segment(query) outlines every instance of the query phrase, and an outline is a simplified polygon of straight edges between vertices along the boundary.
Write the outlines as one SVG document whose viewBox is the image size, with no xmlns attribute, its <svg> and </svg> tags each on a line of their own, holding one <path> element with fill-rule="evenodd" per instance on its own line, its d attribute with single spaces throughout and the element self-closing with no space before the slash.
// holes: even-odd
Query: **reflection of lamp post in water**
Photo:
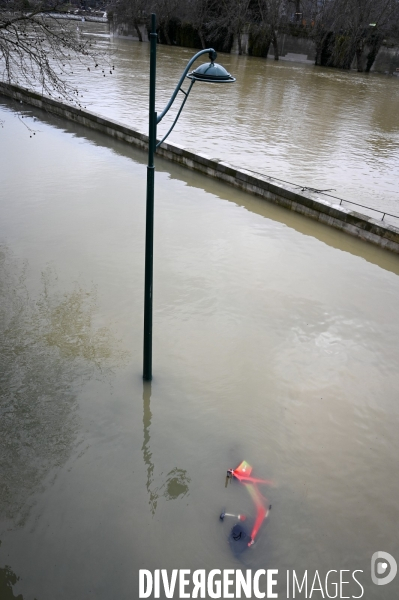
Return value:
<svg viewBox="0 0 399 600">
<path fill-rule="evenodd" d="M 162 496 L 169 500 L 175 499 L 179 497 L 183 497 L 187 494 L 189 489 L 188 485 L 191 481 L 185 470 L 176 467 L 169 471 L 163 483 L 158 487 L 154 487 L 154 464 L 152 460 L 152 453 L 150 449 L 150 430 L 152 415 L 150 406 L 151 394 L 151 384 L 146 382 L 143 386 L 143 430 L 144 436 L 142 448 L 144 462 L 147 468 L 147 481 L 146 485 L 149 496 L 149 502 L 152 515 L 154 515 L 156 510 L 159 497 Z"/>
<path fill-rule="evenodd" d="M 145 282 L 144 317 L 143 378 L 148 381 L 152 379 L 152 324 L 153 250 L 154 208 L 154 155 L 157 147 L 169 136 L 177 121 L 195 81 L 201 81 L 211 83 L 223 83 L 236 81 L 222 66 L 214 62 L 217 55 L 214 49 L 210 48 L 202 50 L 193 56 L 188 63 L 171 97 L 164 110 L 158 116 L 155 110 L 156 58 L 157 35 L 156 30 L 156 15 L 151 14 L 152 24 L 150 36 L 151 47 L 150 62 L 149 126 L 148 164 L 147 169 L 146 235 L 145 256 Z M 185 96 L 173 124 L 160 142 L 156 143 L 156 127 L 169 110 L 174 102 L 179 91 Z M 211 62 L 202 65 L 190 73 L 188 71 L 197 58 L 207 52 Z M 186 93 L 181 87 L 186 76 L 192 80 Z"/>
</svg>

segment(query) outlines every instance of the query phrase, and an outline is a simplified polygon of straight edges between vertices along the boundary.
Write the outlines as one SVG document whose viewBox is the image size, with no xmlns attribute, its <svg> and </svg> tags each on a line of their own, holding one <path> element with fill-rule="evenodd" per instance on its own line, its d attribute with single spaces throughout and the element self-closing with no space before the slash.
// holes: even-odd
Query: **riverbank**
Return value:
<svg viewBox="0 0 399 600">
<path fill-rule="evenodd" d="M 383 248 L 399 254 L 399 228 L 382 222 L 322 198 L 320 192 L 305 190 L 288 183 L 283 185 L 272 177 L 256 175 L 248 170 L 236 168 L 223 161 L 210 158 L 204 154 L 192 152 L 177 144 L 163 143 L 157 152 L 162 157 L 225 182 L 235 187 L 313 219 Z M 41 95 L 17 86 L 1 84 L 0 93 L 13 99 L 37 107 L 134 145 L 144 150 L 147 148 L 148 140 L 147 136 L 130 127 L 113 120 L 104 118 L 90 111 L 77 108 Z"/>
<path fill-rule="evenodd" d="M 58 19 L 73 20 L 77 21 L 103 23 L 108 23 L 107 17 L 102 16 L 90 15 L 90 13 L 73 14 L 67 13 L 51 13 L 51 15 L 45 15 L 47 16 Z"/>
<path fill-rule="evenodd" d="M 314 41 L 307 37 L 302 37 L 285 32 L 278 35 L 278 44 L 279 60 L 315 65 L 316 53 L 316 47 Z M 373 72 L 388 75 L 399 76 L 399 45 L 397 42 L 396 45 L 382 44 L 379 49 L 370 71 Z M 136 29 L 129 24 L 125 23 L 120 23 L 115 29 L 113 35 L 117 37 L 139 41 Z M 241 51 L 243 55 L 249 55 L 249 33 L 243 33 L 241 37 Z M 140 31 L 141 37 L 140 41 L 149 42 L 147 26 L 142 24 L 137 26 Z M 232 41 L 231 54 L 239 54 L 239 46 L 236 36 Z M 356 59 L 354 59 L 351 69 L 357 72 L 357 68 Z M 268 56 L 269 60 L 274 60 L 273 53 L 270 51 Z"/>
</svg>

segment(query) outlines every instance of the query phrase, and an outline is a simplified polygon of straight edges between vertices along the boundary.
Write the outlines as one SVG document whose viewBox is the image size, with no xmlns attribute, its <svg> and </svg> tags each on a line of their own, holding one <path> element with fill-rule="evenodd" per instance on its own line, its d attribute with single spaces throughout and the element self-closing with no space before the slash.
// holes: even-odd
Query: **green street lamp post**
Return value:
<svg viewBox="0 0 399 600">
<path fill-rule="evenodd" d="M 157 43 L 156 22 L 156 15 L 152 13 L 151 18 L 150 49 L 150 82 L 149 105 L 149 129 L 148 152 L 146 210 L 145 266 L 144 322 L 143 367 L 143 379 L 148 381 L 152 380 L 152 312 L 153 290 L 153 242 L 154 220 L 154 155 L 157 149 L 173 130 L 195 81 L 199 81 L 211 83 L 225 83 L 236 81 L 222 66 L 214 62 L 217 56 L 216 50 L 210 48 L 201 50 L 190 59 L 169 101 L 163 111 L 158 115 L 155 110 L 156 68 L 156 47 Z M 156 136 L 157 125 L 170 109 L 179 91 L 183 92 L 184 98 L 176 117 L 172 125 L 162 140 L 157 143 Z M 210 63 L 203 64 L 189 74 L 189 69 L 198 57 L 206 53 L 209 55 Z M 186 77 L 191 80 L 188 90 L 184 91 L 181 87 Z"/>
</svg>

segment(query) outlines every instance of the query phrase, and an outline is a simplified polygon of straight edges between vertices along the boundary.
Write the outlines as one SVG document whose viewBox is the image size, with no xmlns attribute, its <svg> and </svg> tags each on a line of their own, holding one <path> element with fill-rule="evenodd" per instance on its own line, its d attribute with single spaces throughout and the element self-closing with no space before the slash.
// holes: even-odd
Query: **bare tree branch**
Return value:
<svg viewBox="0 0 399 600">
<path fill-rule="evenodd" d="M 95 42 L 89 39 L 83 41 L 76 29 L 76 24 L 72 21 L 59 18 L 57 11 L 61 6 L 57 3 L 36 3 L 32 8 L 27 2 L 0 0 L 0 82 L 11 83 L 38 90 L 55 98 L 62 98 L 79 105 L 79 92 L 69 78 L 77 62 L 97 68 L 101 59 L 109 65 L 109 58 L 104 54 L 96 51 Z"/>
</svg>

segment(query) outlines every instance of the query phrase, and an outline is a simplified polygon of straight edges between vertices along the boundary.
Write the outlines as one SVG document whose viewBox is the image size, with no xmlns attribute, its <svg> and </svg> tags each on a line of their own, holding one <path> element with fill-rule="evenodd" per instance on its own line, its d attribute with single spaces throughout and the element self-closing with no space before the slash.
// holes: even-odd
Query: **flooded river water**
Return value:
<svg viewBox="0 0 399 600">
<path fill-rule="evenodd" d="M 1 163 L 0 290 L 2 375 L 1 382 L 0 597 L 28 600 L 138 599 L 139 569 L 272 569 L 279 569 L 275 591 L 286 598 L 286 570 L 313 579 L 316 569 L 323 581 L 328 570 L 344 570 L 343 596 L 359 596 L 361 589 L 350 574 L 355 570 L 368 600 L 398 597 L 398 579 L 386 586 L 373 585 L 370 576 L 370 558 L 379 549 L 399 558 L 398 526 L 399 329 L 397 315 L 399 257 L 164 161 L 157 159 L 156 190 L 154 299 L 154 380 L 144 387 L 141 375 L 146 156 L 126 145 L 41 112 L 21 109 L 3 98 L 1 105 L 3 159 Z M 252 499 L 236 481 L 225 488 L 225 473 L 244 459 L 254 466 L 254 475 L 273 480 L 274 485 L 261 488 L 272 508 L 254 546 L 237 559 L 226 542 L 233 522 L 218 520 L 221 511 L 254 515 Z"/>
<path fill-rule="evenodd" d="M 287 599 L 286 573 L 308 574 L 308 591 L 296 592 L 296 598 L 334 597 L 334 582 L 346 581 L 339 596 L 392 600 L 399 595 L 399 577 L 384 587 L 371 583 L 370 560 L 380 549 L 399 559 L 398 524 L 399 387 L 398 256 L 157 158 L 155 210 L 153 383 L 142 384 L 142 339 L 146 154 L 92 131 L 2 98 L 0 104 L 1 129 L 0 312 L 1 380 L 0 437 L 0 600 L 127 600 L 138 598 L 139 569 L 206 569 L 277 569 L 275 592 Z M 398 82 L 379 76 L 358 76 L 230 56 L 222 61 L 242 82 L 256 68 L 251 87 L 238 83 L 217 93 L 196 86 L 174 140 L 217 156 L 308 184 L 362 191 L 362 199 L 395 202 L 399 127 L 389 112 L 398 97 Z M 146 109 L 148 45 L 114 40 L 119 59 L 115 73 L 102 81 L 97 99 L 88 88 L 87 107 L 145 130 Z M 245 459 L 254 467 L 254 475 L 274 481 L 262 489 L 272 510 L 254 545 L 239 557 L 233 555 L 227 540 L 233 521 L 219 521 L 221 510 L 254 516 L 254 504 L 243 486 L 234 481 L 225 488 L 225 472 Z M 161 107 L 168 94 L 172 70 L 180 71 L 189 51 L 173 48 L 160 50 L 158 96 Z M 356 102 L 338 91 L 340 84 L 358 96 L 358 113 L 353 112 Z M 313 128 L 311 117 L 317 109 L 330 118 Z M 308 596 L 317 570 L 324 589 Z M 314 80 L 316 88 L 302 94 L 305 78 Z M 332 570 L 327 592 L 324 577 Z"/>
<path fill-rule="evenodd" d="M 203 152 L 210 156 L 304 186 L 330 190 L 339 197 L 399 215 L 399 78 L 376 74 L 362 74 L 318 67 L 312 65 L 234 55 L 220 54 L 218 60 L 238 79 L 234 85 L 214 85 L 196 84 L 170 140 L 191 149 Z M 93 33 L 100 49 L 111 49 L 115 70 L 95 73 L 77 65 L 74 70 L 75 80 L 82 91 L 84 105 L 96 112 L 123 122 L 146 133 L 148 128 L 149 44 L 125 39 L 106 37 L 107 25 L 91 23 L 81 24 L 82 39 Z M 163 110 L 186 64 L 196 50 L 176 47 L 158 46 L 157 83 L 157 111 Z M 172 110 L 159 127 L 159 137 L 168 130 L 175 114 Z M 378 214 L 369 211 L 370 216 L 378 218 Z M 399 219 L 391 219 L 392 223 L 398 225 Z M 207 60 L 200 58 L 198 64 Z"/>
</svg>

